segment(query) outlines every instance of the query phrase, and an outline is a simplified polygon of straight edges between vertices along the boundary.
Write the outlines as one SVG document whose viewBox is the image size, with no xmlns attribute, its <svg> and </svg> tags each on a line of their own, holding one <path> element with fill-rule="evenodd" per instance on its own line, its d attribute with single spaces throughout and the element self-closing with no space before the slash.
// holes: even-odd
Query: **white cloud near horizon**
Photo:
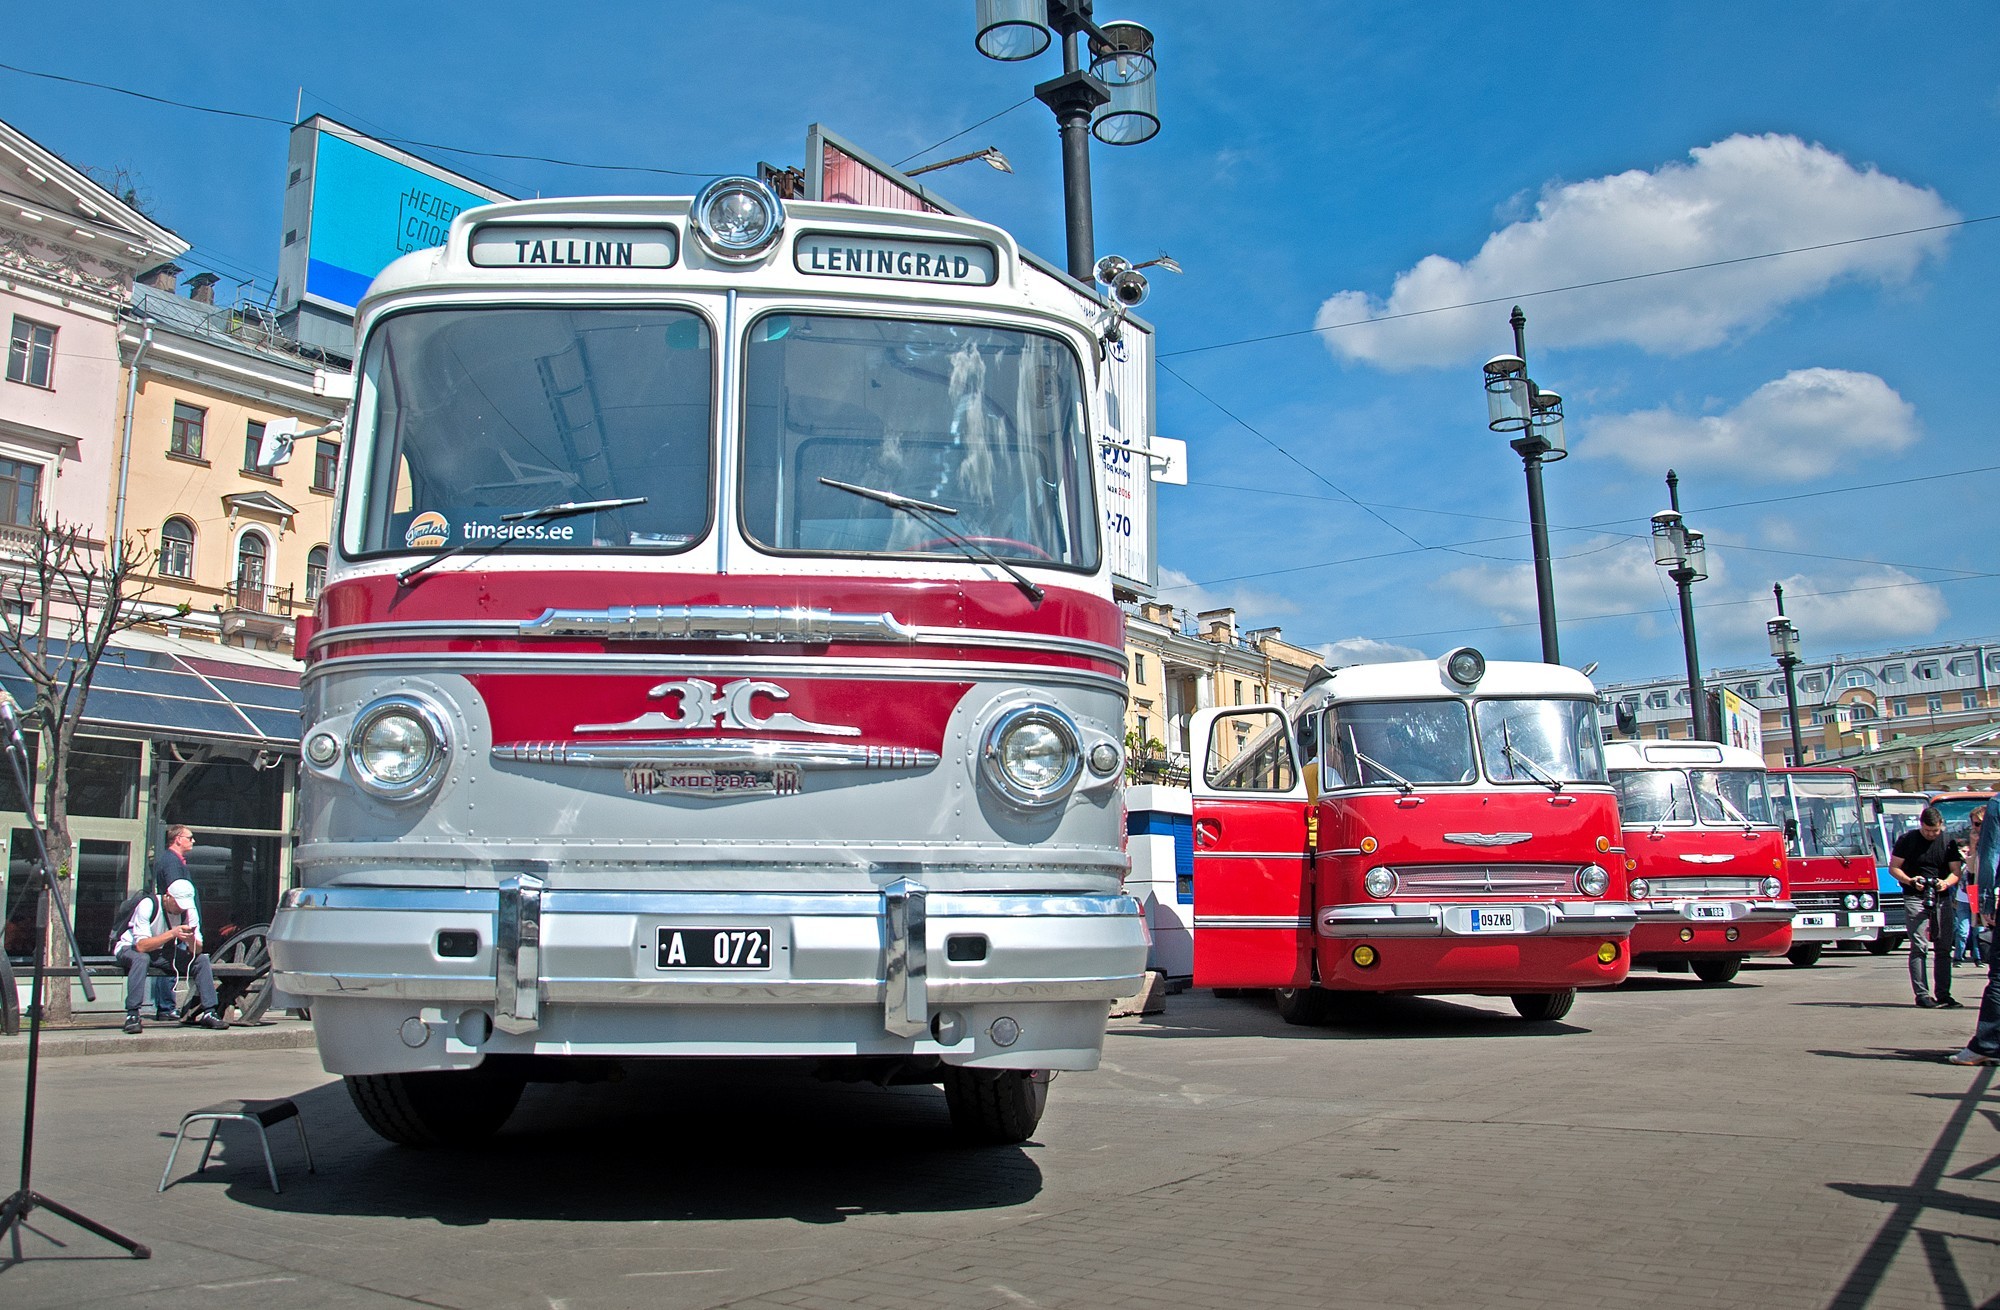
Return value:
<svg viewBox="0 0 2000 1310">
<path fill-rule="evenodd" d="M 1898 453 L 1918 441 L 1920 430 L 1914 407 L 1875 374 L 1809 367 L 1764 384 L 1732 409 L 1720 414 L 1690 415 L 1663 408 L 1595 418 L 1585 428 L 1573 452 L 1593 458 L 1615 458 L 1635 470 L 1656 472 L 1671 466 L 1681 473 L 1712 473 L 1753 481 L 1791 481 L 1826 476 L 1851 457 Z"/>
<path fill-rule="evenodd" d="M 1424 651 L 1416 648 L 1364 637 L 1351 637 L 1321 645 L 1317 649 L 1324 662 L 1331 667 L 1425 659 L 1430 658 Z"/>
<path fill-rule="evenodd" d="M 1397 276 L 1386 299 L 1349 289 L 1324 300 L 1314 321 L 1334 358 L 1393 370 L 1462 365 L 1492 355 L 1506 345 L 1504 305 L 1426 313 L 1431 310 L 1616 278 L 1632 280 L 1539 298 L 1530 305 L 1529 347 L 1625 344 L 1668 356 L 1707 348 L 1761 326 L 1790 305 L 1847 280 L 1890 285 L 1909 279 L 1926 259 L 1943 255 L 1950 233 L 1937 231 L 1654 277 L 1640 275 L 1950 223 L 1961 217 L 1936 192 L 1849 162 L 1837 153 L 1787 134 L 1737 135 L 1690 151 L 1690 161 L 1545 187 L 1530 217 L 1500 228 L 1464 263 L 1433 253 Z M 1410 313 L 1418 316 L 1364 326 L 1340 325 Z"/>
</svg>

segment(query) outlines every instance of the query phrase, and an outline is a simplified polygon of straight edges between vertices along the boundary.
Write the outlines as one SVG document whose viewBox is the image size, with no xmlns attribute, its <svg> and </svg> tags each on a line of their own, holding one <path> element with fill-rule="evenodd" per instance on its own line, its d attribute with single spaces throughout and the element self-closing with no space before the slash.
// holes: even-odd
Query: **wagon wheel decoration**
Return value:
<svg viewBox="0 0 2000 1310">
<path fill-rule="evenodd" d="M 254 925 L 231 936 L 213 953 L 212 960 L 215 965 L 242 966 L 253 971 L 246 977 L 217 980 L 230 991 L 222 999 L 222 1007 L 230 1023 L 255 1024 L 270 1006 L 273 984 L 267 925 Z"/>
</svg>

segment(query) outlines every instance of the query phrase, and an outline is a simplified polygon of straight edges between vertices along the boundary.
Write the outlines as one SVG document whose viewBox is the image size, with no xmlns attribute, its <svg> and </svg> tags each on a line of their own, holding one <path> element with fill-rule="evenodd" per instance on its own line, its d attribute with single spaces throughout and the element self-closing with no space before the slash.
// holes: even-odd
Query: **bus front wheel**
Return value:
<svg viewBox="0 0 2000 1310">
<path fill-rule="evenodd" d="M 1704 984 L 1717 985 L 1728 983 L 1736 977 L 1742 965 L 1742 957 L 1721 957 L 1691 961 L 1693 972 Z"/>
<path fill-rule="evenodd" d="M 1298 1026 L 1325 1026 L 1333 1021 L 1337 1008 L 1336 998 L 1324 989 L 1313 987 L 1275 989 L 1274 996 L 1278 1013 L 1286 1023 Z"/>
<path fill-rule="evenodd" d="M 942 1068 L 941 1082 L 953 1127 L 962 1136 L 981 1145 L 1014 1145 L 1025 1141 L 1033 1134 L 1045 1109 L 1051 1073 L 1046 1070 L 988 1070 L 947 1065 Z"/>
<path fill-rule="evenodd" d="M 515 1109 L 525 1087 L 524 1077 L 484 1067 L 467 1071 L 433 1071 L 344 1076 L 344 1081 L 351 1100 L 368 1126 L 383 1138 L 398 1145 L 419 1148 L 441 1145 L 464 1145 L 486 1139 L 498 1131 Z"/>
<path fill-rule="evenodd" d="M 1516 995 L 1509 998 L 1522 1019 L 1533 1022 L 1551 1022 L 1565 1018 L 1573 1006 L 1577 994 L 1576 989 L 1568 989 L 1560 992 Z"/>
<path fill-rule="evenodd" d="M 1787 953 L 1786 958 L 1794 965 L 1800 967 L 1809 967 L 1817 964 L 1823 954 L 1824 943 L 1813 942 L 1794 945 Z"/>
</svg>

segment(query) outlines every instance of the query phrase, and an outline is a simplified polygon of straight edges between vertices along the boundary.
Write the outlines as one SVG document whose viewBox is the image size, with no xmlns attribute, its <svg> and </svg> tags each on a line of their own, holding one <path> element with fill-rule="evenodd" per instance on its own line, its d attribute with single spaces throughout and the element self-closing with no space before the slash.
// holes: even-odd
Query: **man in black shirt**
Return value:
<svg viewBox="0 0 2000 1310">
<path fill-rule="evenodd" d="M 1909 939 L 1909 969 L 1917 1006 L 1925 1008 L 1963 1008 L 1951 995 L 1951 954 L 1955 928 L 1955 891 L 1960 878 L 1963 855 L 1957 843 L 1946 837 L 1942 816 L 1935 807 L 1926 807 L 1919 816 L 1919 827 L 1898 837 L 1890 856 L 1890 870 L 1904 887 Z M 1930 980 L 1934 972 L 1935 996 Z"/>
</svg>

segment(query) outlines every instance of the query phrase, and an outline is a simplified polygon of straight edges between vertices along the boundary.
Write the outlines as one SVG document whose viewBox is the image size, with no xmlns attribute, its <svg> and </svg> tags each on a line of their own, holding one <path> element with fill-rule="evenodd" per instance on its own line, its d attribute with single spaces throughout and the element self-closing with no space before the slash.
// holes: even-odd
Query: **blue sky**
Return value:
<svg viewBox="0 0 2000 1310">
<path fill-rule="evenodd" d="M 1161 491 L 1162 597 L 1194 610 L 1234 604 L 1241 620 L 1348 659 L 1474 644 L 1501 658 L 1539 657 L 1520 460 L 1486 427 L 1478 364 L 1510 347 L 1509 306 L 1526 311 L 1531 375 L 1566 396 L 1571 456 L 1545 473 L 1564 661 L 1618 681 L 1682 668 L 1676 601 L 1643 536 L 1675 466 L 1690 523 L 1708 536 L 1711 578 L 1695 588 L 1704 665 L 1763 662 L 1771 583 L 1783 582 L 1810 655 L 2000 635 L 1999 454 L 1990 393 L 1999 311 L 2000 182 L 2000 41 L 1990 4 L 1521 5 L 1099 2 L 1099 17 L 1145 21 L 1158 35 L 1162 134 L 1142 147 L 1093 147 L 1098 253 L 1175 257 L 1142 311 L 1160 330 L 1159 431 L 1190 442 L 1191 484 Z M 296 104 L 383 135 L 473 150 L 682 172 L 609 171 L 425 149 L 419 152 L 515 194 L 690 192 L 708 175 L 802 162 L 806 124 L 817 121 L 887 159 L 915 164 L 994 144 L 1014 162 L 1011 177 L 971 164 L 932 177 L 940 193 L 1062 261 L 1059 155 L 1052 117 L 1029 94 L 1059 63 L 995 64 L 972 48 L 972 0 L 836 0 L 629 4 L 182 6 L 96 5 L 11 32 L 0 63 L 289 122 Z M 77 164 L 134 172 L 155 216 L 195 245 L 190 259 L 261 299 L 277 270 L 285 125 L 203 113 L 0 69 L 0 115 Z"/>
</svg>

